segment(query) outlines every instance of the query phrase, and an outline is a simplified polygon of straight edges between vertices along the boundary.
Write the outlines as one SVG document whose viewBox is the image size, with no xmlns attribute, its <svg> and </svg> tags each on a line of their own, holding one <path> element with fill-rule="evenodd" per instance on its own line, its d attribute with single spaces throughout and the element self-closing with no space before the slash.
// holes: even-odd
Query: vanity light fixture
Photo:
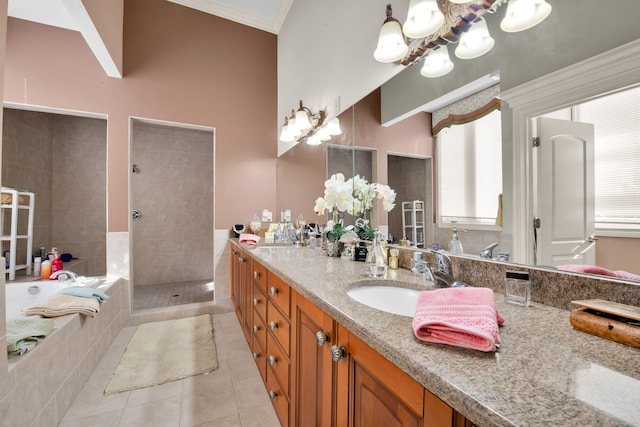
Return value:
<svg viewBox="0 0 640 427">
<path fill-rule="evenodd" d="M 471 59 L 479 57 L 485 54 L 491 50 L 495 43 L 494 39 L 490 36 L 485 19 L 480 17 L 479 19 L 472 24 L 471 28 L 460 37 L 458 46 L 455 50 L 455 55 L 461 59 Z"/>
<path fill-rule="evenodd" d="M 339 135 L 341 131 L 338 118 L 333 118 L 325 125 L 326 114 L 324 110 L 314 113 L 300 101 L 298 111 L 292 110 L 290 117 L 285 117 L 284 125 L 281 130 L 279 139 L 283 142 L 299 142 L 305 140 L 310 145 L 318 145 L 323 141 L 330 140 L 332 135 Z"/>
<path fill-rule="evenodd" d="M 507 6 L 507 10 L 504 18 L 501 22 L 500 28 L 506 32 L 516 32 L 528 29 L 538 24 L 548 17 L 552 8 L 545 0 L 510 0 Z"/>
<path fill-rule="evenodd" d="M 428 78 L 434 78 L 442 76 L 450 72 L 455 67 L 449 56 L 447 44 L 431 51 L 424 59 L 424 63 L 420 71 L 421 75 Z"/>
<path fill-rule="evenodd" d="M 402 28 L 404 35 L 410 38 L 415 39 L 425 37 L 434 33 L 444 24 L 444 16 L 439 8 L 436 0 L 410 0 L 407 19 Z"/>
<path fill-rule="evenodd" d="M 495 41 L 491 36 L 483 16 L 494 14 L 500 6 L 507 4 L 506 14 L 500 25 L 501 29 L 506 32 L 522 31 L 533 27 L 545 19 L 550 14 L 552 7 L 544 0 L 409 0 L 409 10 L 406 21 L 403 26 L 392 16 L 391 4 L 387 4 L 387 17 L 380 30 L 377 47 L 374 53 L 375 59 L 380 62 L 401 64 L 405 66 L 413 65 L 424 58 L 424 64 L 420 71 L 423 76 L 431 78 L 443 76 L 453 69 L 446 47 L 450 44 L 458 44 L 455 50 L 456 57 L 467 60 L 482 56 L 493 48 Z"/>
<path fill-rule="evenodd" d="M 389 3 L 386 7 L 386 18 L 379 32 L 377 47 L 374 53 L 374 58 L 378 61 L 384 63 L 392 63 L 401 60 L 408 52 L 408 46 L 405 41 L 400 22 L 396 19 L 392 17 L 392 8 Z"/>
</svg>

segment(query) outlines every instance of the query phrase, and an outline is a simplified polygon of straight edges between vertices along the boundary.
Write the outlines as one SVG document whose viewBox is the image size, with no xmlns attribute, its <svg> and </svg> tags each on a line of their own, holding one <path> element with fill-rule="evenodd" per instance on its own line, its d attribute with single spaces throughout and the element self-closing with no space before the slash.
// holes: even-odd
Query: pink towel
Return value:
<svg viewBox="0 0 640 427">
<path fill-rule="evenodd" d="M 257 245 L 260 240 L 260 237 L 254 234 L 242 233 L 239 237 L 239 242 L 242 243 L 252 245 Z"/>
<path fill-rule="evenodd" d="M 489 288 L 462 287 L 460 288 L 445 288 L 421 292 L 418 298 L 417 306 L 412 325 L 415 336 L 419 339 L 426 342 L 440 343 L 479 350 L 487 352 L 496 350 L 500 343 L 499 327 L 505 320 L 499 315 L 495 306 L 493 291 Z"/>
<path fill-rule="evenodd" d="M 600 275 L 619 278 L 623 279 L 630 280 L 640 281 L 640 276 L 623 270 L 618 270 L 614 271 L 601 267 L 588 265 L 574 264 L 569 264 L 567 265 L 558 265 L 556 268 L 560 270 L 567 271 Z"/>
</svg>

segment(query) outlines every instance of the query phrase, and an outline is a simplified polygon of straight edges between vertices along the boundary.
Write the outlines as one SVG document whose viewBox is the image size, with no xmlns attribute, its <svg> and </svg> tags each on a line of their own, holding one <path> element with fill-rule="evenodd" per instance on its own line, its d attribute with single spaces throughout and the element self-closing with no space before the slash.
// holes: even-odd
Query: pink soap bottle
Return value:
<svg viewBox="0 0 640 427">
<path fill-rule="evenodd" d="M 51 265 L 51 274 L 55 274 L 54 273 L 63 269 L 63 263 L 60 259 L 60 255 L 59 253 L 55 253 L 54 255 L 54 259 Z"/>
</svg>

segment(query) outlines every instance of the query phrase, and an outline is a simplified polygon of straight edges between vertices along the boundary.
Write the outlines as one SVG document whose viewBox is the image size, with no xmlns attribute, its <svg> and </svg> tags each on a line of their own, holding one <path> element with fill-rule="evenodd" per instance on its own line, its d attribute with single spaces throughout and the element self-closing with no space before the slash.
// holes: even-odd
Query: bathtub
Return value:
<svg viewBox="0 0 640 427">
<path fill-rule="evenodd" d="M 22 309 L 42 299 L 55 293 L 59 290 L 63 288 L 76 285 L 75 282 L 51 280 L 37 280 L 29 282 L 8 283 L 5 288 L 6 306 L 6 321 L 13 320 L 22 317 Z M 101 282 L 97 279 L 93 279 L 92 287 Z"/>
<path fill-rule="evenodd" d="M 23 355 L 6 360 L 7 368 L 5 372 L 0 372 L 0 426 L 58 425 L 71 404 L 128 319 L 128 280 L 110 276 L 94 279 L 96 283 L 90 286 L 105 292 L 109 297 L 108 303 L 101 304 L 99 314 L 93 318 L 75 314 L 56 317 L 53 331 L 32 350 Z M 62 287 L 75 284 L 71 282 L 45 281 L 8 283 L 5 287 L 7 318 L 20 317 L 22 308 L 56 291 Z M 35 295 L 28 294 L 29 287 L 36 285 L 41 291 Z"/>
<path fill-rule="evenodd" d="M 7 284 L 5 288 L 6 306 L 6 321 L 13 320 L 22 317 L 21 313 L 22 309 L 48 296 L 53 294 L 64 287 L 69 286 L 55 280 L 43 281 L 23 282 Z"/>
</svg>

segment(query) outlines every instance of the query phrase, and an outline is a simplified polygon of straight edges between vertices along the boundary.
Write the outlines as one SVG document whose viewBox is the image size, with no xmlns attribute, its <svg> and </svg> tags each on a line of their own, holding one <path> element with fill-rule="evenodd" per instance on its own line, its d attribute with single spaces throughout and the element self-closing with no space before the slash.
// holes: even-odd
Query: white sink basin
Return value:
<svg viewBox="0 0 640 427">
<path fill-rule="evenodd" d="M 410 317 L 414 317 L 418 296 L 420 292 L 416 290 L 393 286 L 382 286 L 363 286 L 355 287 L 347 291 L 347 295 L 359 302 L 373 308 L 390 313 Z"/>
</svg>

